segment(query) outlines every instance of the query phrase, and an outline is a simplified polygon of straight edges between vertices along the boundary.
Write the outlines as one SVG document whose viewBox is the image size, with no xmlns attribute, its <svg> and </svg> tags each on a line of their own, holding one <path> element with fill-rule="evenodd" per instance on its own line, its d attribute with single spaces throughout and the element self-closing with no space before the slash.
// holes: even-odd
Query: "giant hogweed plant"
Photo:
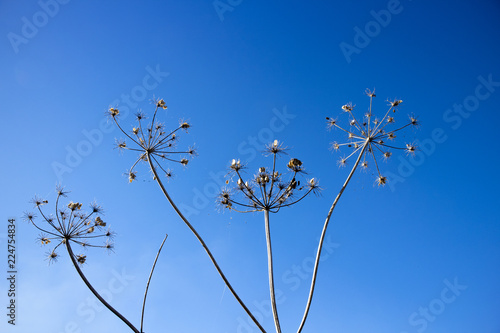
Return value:
<svg viewBox="0 0 500 333">
<path fill-rule="evenodd" d="M 221 190 L 216 202 L 221 208 L 240 213 L 262 212 L 264 216 L 264 229 L 266 237 L 269 290 L 275 329 L 277 333 L 282 333 L 275 298 L 273 259 L 271 241 L 270 213 L 276 214 L 283 208 L 297 204 L 311 193 L 317 194 L 320 190 L 318 182 L 315 178 L 302 179 L 305 172 L 302 162 L 296 158 L 291 158 L 286 165 L 284 171 L 280 171 L 279 156 L 287 154 L 288 149 L 280 142 L 276 140 L 265 147 L 264 155 L 272 157 L 271 166 L 260 167 L 254 175 L 246 179 L 244 173 L 248 167 L 238 159 L 233 159 L 229 167 L 227 186 Z M 417 118 L 409 115 L 409 120 L 400 126 L 396 126 L 395 114 L 403 100 L 396 99 L 388 102 L 388 110 L 379 118 L 372 113 L 373 100 L 376 95 L 374 91 L 367 90 L 366 94 L 370 99 L 368 112 L 361 116 L 355 116 L 355 106 L 350 103 L 342 106 L 343 117 L 347 117 L 347 126 L 340 126 L 337 118 L 326 117 L 328 130 L 337 129 L 347 136 L 346 142 L 331 142 L 331 149 L 338 150 L 350 149 L 348 153 L 339 159 L 338 164 L 341 168 L 347 166 L 350 160 L 355 159 L 354 165 L 329 209 L 319 239 L 309 294 L 297 333 L 303 330 L 312 302 L 324 239 L 335 207 L 358 167 L 365 169 L 373 164 L 377 172 L 375 183 L 379 186 L 384 186 L 388 180 L 380 171 L 379 158 L 389 159 L 395 150 L 401 150 L 413 155 L 418 148 L 412 143 L 407 143 L 403 146 L 399 146 L 394 143 L 401 130 L 419 125 Z M 183 131 L 187 132 L 192 125 L 182 120 L 174 130 L 166 130 L 166 126 L 158 120 L 158 112 L 167 108 L 164 99 L 154 100 L 155 108 L 150 122 L 143 112 L 136 113 L 136 124 L 129 130 L 124 129 L 119 120 L 120 112 L 118 108 L 111 107 L 107 113 L 127 139 L 115 141 L 118 149 L 135 152 L 138 156 L 127 172 L 128 180 L 132 183 L 137 177 L 137 169 L 140 163 L 145 163 L 160 190 L 174 210 L 200 243 L 227 287 L 241 306 L 262 333 L 266 331 L 233 288 L 206 244 L 191 222 L 183 215 L 168 192 L 162 177 L 169 178 L 173 175 L 172 170 L 164 165 L 175 163 L 185 166 L 189 163 L 189 158 L 198 155 L 193 146 L 183 150 L 176 149 L 179 135 Z M 94 240 L 104 236 L 113 236 L 110 231 L 90 236 L 96 229 L 100 230 L 105 224 L 99 216 L 100 207 L 94 204 L 89 215 L 74 212 L 82 208 L 80 203 L 68 203 L 69 214 L 57 209 L 59 198 L 66 193 L 59 189 L 56 204 L 57 225 L 54 219 L 41 214 L 52 230 L 47 230 L 34 223 L 34 214 L 27 214 L 27 219 L 43 232 L 40 240 L 44 246 L 54 241 L 58 242 L 53 251 L 49 252 L 49 258 L 54 259 L 58 257 L 55 251 L 59 246 L 64 245 L 75 267 L 87 286 L 106 307 L 129 326 L 133 331 L 142 333 L 145 303 L 149 285 L 157 260 L 166 238 L 161 245 L 152 267 L 146 287 L 142 310 L 140 331 L 135 327 L 99 295 L 85 277 L 79 266 L 85 262 L 86 256 L 76 255 L 72 251 L 71 242 L 85 247 L 90 246 L 112 249 L 112 245 L 109 241 L 101 245 L 90 245 L 89 240 Z M 40 206 L 48 202 L 35 198 L 35 205 L 41 212 Z M 93 215 L 97 215 L 94 220 L 89 220 Z"/>
</svg>

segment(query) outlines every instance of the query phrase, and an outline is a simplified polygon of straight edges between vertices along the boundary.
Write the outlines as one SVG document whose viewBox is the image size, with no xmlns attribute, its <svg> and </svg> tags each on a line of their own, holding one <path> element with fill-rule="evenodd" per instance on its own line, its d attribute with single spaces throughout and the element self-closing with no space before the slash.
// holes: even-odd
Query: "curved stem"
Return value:
<svg viewBox="0 0 500 333">
<path fill-rule="evenodd" d="M 156 256 L 148 279 L 144 296 L 143 304 L 142 308 L 141 319 L 140 332 L 142 333 L 143 331 L 143 322 L 145 309 L 146 299 L 149 287 L 150 282 L 156 265 L 159 256 L 163 246 L 168 236 L 168 234 L 167 233 L 160 247 Z"/>
<path fill-rule="evenodd" d="M 128 320 L 103 299 L 101 295 L 96 291 L 87 279 L 81 270 L 75 258 L 75 256 L 70 245 L 70 240 L 66 238 L 66 243 L 65 243 L 67 250 L 75 268 L 82 279 L 86 285 L 94 295 L 98 298 L 101 303 L 105 306 L 126 324 L 136 333 L 140 333 Z"/>
<path fill-rule="evenodd" d="M 268 263 L 269 282 L 270 296 L 274 320 L 277 333 L 281 333 L 281 330 L 278 315 L 275 297 L 275 293 L 273 271 L 273 262 L 272 255 L 271 238 L 269 220 L 269 210 L 264 210 L 265 222 L 266 241 L 267 245 Z"/>
<path fill-rule="evenodd" d="M 368 146 L 369 141 L 367 139 L 351 171 L 342 187 L 334 201 L 327 215 L 321 235 L 317 251 L 310 290 L 307 302 L 305 311 L 300 325 L 297 333 L 300 333 L 302 330 L 306 321 L 312 300 L 315 287 L 316 280 L 320 259 L 323 243 L 329 222 L 334 209 L 349 182 L 355 171 L 365 151 Z"/>
<path fill-rule="evenodd" d="M 201 237 L 195 229 L 189 222 L 172 200 L 161 181 L 151 160 L 151 157 L 148 153 L 147 158 L 151 170 L 160 188 L 167 199 L 175 211 L 195 236 L 200 243 L 204 249 L 221 277 L 226 285 L 238 302 L 243 308 L 253 321 L 258 327 L 262 333 L 267 333 L 264 329 L 246 306 L 235 291 L 223 273 L 215 259 L 207 246 Z"/>
</svg>

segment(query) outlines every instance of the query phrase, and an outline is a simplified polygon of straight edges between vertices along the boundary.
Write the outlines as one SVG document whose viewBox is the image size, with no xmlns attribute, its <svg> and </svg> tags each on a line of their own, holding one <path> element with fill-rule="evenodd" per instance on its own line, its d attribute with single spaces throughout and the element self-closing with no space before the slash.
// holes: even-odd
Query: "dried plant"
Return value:
<svg viewBox="0 0 500 333">
<path fill-rule="evenodd" d="M 151 122 L 144 128 L 143 121 L 147 116 L 141 112 L 136 114 L 137 126 L 132 128 L 131 134 L 124 130 L 119 123 L 119 109 L 115 108 L 109 108 L 108 113 L 123 134 L 129 138 L 135 145 L 130 147 L 125 141 L 121 140 L 117 141 L 117 148 L 137 152 L 139 156 L 128 172 L 129 180 L 131 182 L 136 179 L 135 166 L 142 161 L 147 162 L 154 179 L 159 186 L 162 192 L 174 210 L 194 235 L 202 246 L 227 287 L 245 311 L 262 332 L 266 332 L 244 303 L 231 285 L 221 269 L 215 258 L 201 236 L 183 214 L 172 199 L 158 174 L 157 167 L 164 172 L 166 177 L 170 178 L 172 174 L 171 170 L 163 166 L 160 162 L 168 162 L 179 163 L 186 167 L 189 161 L 187 157 L 195 157 L 197 154 L 194 148 L 189 148 L 184 151 L 176 151 L 174 148 L 178 138 L 176 133 L 181 129 L 187 132 L 191 125 L 186 122 L 181 120 L 179 126 L 170 132 L 166 132 L 163 124 L 156 122 L 157 114 L 160 109 L 166 110 L 167 106 L 163 99 L 154 99 L 155 109 Z M 180 158 L 174 158 L 180 155 Z"/>
<path fill-rule="evenodd" d="M 293 158 L 288 162 L 287 167 L 290 173 L 288 181 L 276 168 L 277 157 L 285 152 L 286 148 L 277 140 L 267 146 L 264 154 L 273 156 L 272 168 L 260 167 L 256 175 L 249 180 L 245 181 L 241 174 L 242 170 L 246 168 L 239 160 L 233 159 L 229 168 L 229 175 L 237 177 L 236 186 L 232 189 L 225 189 L 219 194 L 218 202 L 221 206 L 230 210 L 242 213 L 255 212 L 264 212 L 264 217 L 268 262 L 268 269 L 270 296 L 274 321 L 277 333 L 281 333 L 281 330 L 275 297 L 274 276 L 269 213 L 277 213 L 282 208 L 294 205 L 311 193 L 318 193 L 320 189 L 317 181 L 313 178 L 307 181 L 305 186 L 301 186 L 300 182 L 297 178 L 298 174 L 304 173 L 304 169 L 300 160 Z M 246 202 L 245 204 L 239 197 L 240 195 Z"/>
<path fill-rule="evenodd" d="M 127 172 L 130 183 L 135 180 L 137 176 L 135 169 L 138 163 L 142 161 L 150 163 L 152 169 L 160 168 L 168 178 L 172 177 L 172 171 L 168 168 L 163 167 L 162 162 L 171 162 L 180 164 L 186 166 L 190 160 L 186 157 L 192 157 L 197 155 L 196 151 L 193 146 L 188 148 L 184 151 L 179 151 L 175 150 L 178 139 L 178 131 L 183 130 L 187 133 L 191 126 L 188 122 L 181 120 L 178 127 L 171 131 L 166 131 L 163 123 L 156 121 L 157 114 L 160 109 L 166 110 L 167 107 L 163 99 L 154 100 L 156 107 L 152 119 L 149 125 L 144 128 L 143 124 L 148 117 L 143 113 L 139 112 L 134 115 L 138 124 L 129 131 L 125 131 L 120 125 L 118 120 L 120 115 L 118 108 L 109 108 L 108 114 L 126 137 L 133 142 L 133 146 L 129 146 L 125 140 L 116 140 L 116 148 L 123 150 L 128 150 L 137 152 L 139 156 Z"/>
<path fill-rule="evenodd" d="M 388 99 L 389 108 L 381 119 L 377 118 L 372 113 L 373 98 L 376 97 L 375 92 L 367 89 L 366 94 L 370 99 L 369 109 L 362 119 L 356 118 L 354 114 L 354 106 L 350 103 L 343 105 L 342 110 L 348 115 L 349 129 L 345 129 L 337 124 L 337 119 L 327 117 L 328 129 L 337 128 L 346 133 L 348 142 L 344 143 L 333 142 L 331 145 L 334 150 L 338 150 L 342 147 L 352 148 L 352 152 L 346 157 L 342 157 L 339 162 L 339 166 L 345 166 L 349 158 L 357 156 L 356 160 L 347 178 L 333 202 L 327 215 L 320 238 L 316 255 L 309 295 L 303 317 L 297 333 L 302 331 L 308 315 L 314 292 L 320 259 L 321 251 L 329 222 L 334 209 L 357 168 L 360 164 L 364 168 L 368 167 L 369 160 L 373 160 L 378 174 L 376 182 L 380 187 L 387 183 L 387 178 L 381 174 L 377 160 L 377 155 L 381 155 L 387 160 L 392 154 L 391 149 L 404 150 L 410 154 L 414 154 L 417 148 L 415 144 L 411 143 L 407 143 L 405 147 L 398 147 L 392 144 L 387 144 L 385 140 L 394 140 L 397 133 L 405 128 L 410 126 L 417 127 L 419 124 L 418 119 L 411 115 L 408 122 L 401 126 L 394 129 L 390 129 L 395 122 L 394 115 L 401 104 L 403 100 L 395 99 L 391 101 Z"/>
<path fill-rule="evenodd" d="M 370 97 L 370 103 L 369 110 L 363 117 L 359 119 L 354 116 L 354 107 L 351 103 L 343 105 L 342 110 L 349 115 L 349 129 L 339 126 L 337 119 L 327 117 L 328 129 L 338 128 L 347 134 L 347 141 L 343 143 L 331 142 L 331 148 L 337 151 L 343 147 L 352 148 L 349 156 L 341 157 L 338 161 L 339 166 L 343 167 L 347 165 L 349 159 L 354 156 L 359 152 L 358 157 L 353 168 L 354 171 L 361 161 L 361 168 L 368 168 L 369 164 L 373 161 L 377 171 L 378 175 L 376 179 L 376 183 L 383 186 L 387 183 L 387 178 L 381 174 L 377 160 L 377 155 L 382 156 L 384 160 L 388 160 L 392 155 L 391 150 L 404 150 L 409 154 L 414 154 L 417 148 L 415 144 L 407 142 L 405 147 L 398 147 L 391 143 L 396 139 L 398 132 L 409 126 L 417 127 L 419 123 L 418 119 L 413 116 L 409 116 L 409 122 L 399 127 L 393 128 L 396 121 L 392 114 L 396 112 L 402 101 L 397 99 L 392 101 L 388 100 L 389 108 L 383 117 L 379 119 L 372 114 L 372 108 L 373 98 L 376 96 L 374 91 L 366 90 L 366 94 Z"/>
<path fill-rule="evenodd" d="M 318 194 L 320 190 L 318 182 L 315 178 L 304 179 L 305 171 L 301 161 L 295 158 L 290 159 L 284 172 L 278 170 L 278 156 L 287 154 L 287 147 L 276 140 L 265 147 L 264 155 L 272 157 L 272 167 L 260 167 L 254 175 L 244 179 L 244 174 L 247 167 L 238 159 L 233 159 L 229 167 L 227 185 L 218 196 L 217 203 L 221 208 L 241 213 L 263 212 L 266 238 L 270 298 L 276 332 L 281 333 L 280 325 L 275 297 L 273 257 L 271 242 L 270 213 L 277 213 L 283 208 L 297 204 L 311 193 Z M 408 127 L 418 127 L 419 123 L 416 117 L 410 116 L 409 121 L 398 127 L 394 116 L 403 100 L 395 99 L 389 102 L 389 108 L 380 119 L 372 115 L 372 106 L 375 92 L 367 89 L 366 93 L 370 100 L 368 112 L 363 117 L 355 116 L 355 107 L 350 103 L 342 106 L 343 113 L 347 116 L 348 127 L 339 126 L 337 118 L 326 117 L 329 129 L 338 129 L 347 135 L 347 140 L 341 143 L 335 142 L 331 143 L 331 149 L 336 150 L 350 149 L 348 153 L 338 161 L 339 167 L 345 167 L 351 159 L 355 159 L 352 169 L 332 204 L 325 220 L 318 245 L 308 298 L 303 316 L 297 332 L 301 332 L 307 319 L 314 293 L 323 243 L 333 211 L 356 170 L 360 166 L 365 169 L 373 163 L 377 172 L 376 184 L 383 186 L 389 181 L 380 171 L 378 159 L 390 160 L 393 151 L 402 150 L 409 154 L 414 154 L 418 147 L 412 143 L 407 143 L 403 147 L 393 143 L 401 131 Z M 174 162 L 186 167 L 190 158 L 198 155 L 193 147 L 177 151 L 178 134 L 182 131 L 188 132 L 191 125 L 183 120 L 172 131 L 165 131 L 165 125 L 157 121 L 159 111 L 168 109 L 163 99 L 153 100 L 155 109 L 150 122 L 146 122 L 147 116 L 141 112 L 136 114 L 136 123 L 131 130 L 124 130 L 119 121 L 120 112 L 118 108 L 109 108 L 108 114 L 128 140 L 116 140 L 116 148 L 137 153 L 137 158 L 127 172 L 128 180 L 132 183 L 137 177 L 137 167 L 142 162 L 147 164 L 153 178 L 174 210 L 201 244 L 227 287 L 262 333 L 267 333 L 235 291 L 222 271 L 203 239 L 179 209 L 169 194 L 159 174 L 160 169 L 168 179 L 172 177 L 172 170 L 165 165 Z M 134 326 L 99 295 L 82 272 L 81 265 L 86 262 L 86 255 L 74 255 L 71 245 L 112 249 L 114 245 L 109 240 L 101 244 L 95 244 L 99 239 L 112 239 L 113 233 L 108 229 L 104 230 L 106 224 L 101 217 L 103 209 L 93 202 L 89 213 L 82 213 L 80 202 L 71 202 L 63 209 L 59 209 L 59 199 L 66 196 L 66 192 L 58 187 L 55 205 L 55 217 L 45 215 L 40 207 L 49 202 L 35 197 L 33 202 L 44 220 L 44 224 L 35 223 L 36 214 L 26 213 L 24 217 L 42 232 L 38 240 L 44 245 L 55 245 L 48 254 L 49 262 L 55 261 L 59 256 L 56 251 L 62 244 L 66 249 L 77 271 L 87 286 L 104 305 L 124 322 L 136 333 L 143 333 L 143 324 L 145 305 L 149 286 L 157 260 L 166 239 L 162 243 L 153 264 L 146 287 L 142 309 L 140 330 Z"/>
<path fill-rule="evenodd" d="M 59 247 L 65 247 L 73 264 L 79 275 L 89 289 L 99 300 L 106 307 L 119 318 L 136 333 L 142 333 L 144 313 L 149 284 L 159 255 L 166 239 L 163 240 L 152 267 L 145 291 L 141 319 L 140 331 L 126 318 L 109 304 L 96 290 L 92 285 L 83 272 L 80 266 L 86 263 L 88 257 L 83 254 L 75 254 L 73 250 L 72 245 L 80 246 L 82 248 L 88 248 L 90 247 L 106 249 L 111 251 L 113 248 L 112 240 L 115 234 L 109 229 L 103 230 L 108 224 L 102 220 L 103 211 L 101 207 L 94 202 L 90 206 L 90 212 L 84 212 L 82 209 L 82 203 L 70 201 L 65 207 L 60 208 L 60 198 L 67 196 L 67 192 L 59 185 L 56 189 L 57 195 L 55 202 L 55 215 L 45 215 L 41 207 L 49 203 L 47 200 L 36 197 L 31 201 L 43 219 L 42 223 L 35 222 L 37 215 L 30 212 L 24 214 L 24 219 L 30 223 L 42 232 L 38 239 L 42 245 L 46 246 L 50 244 L 53 248 L 48 254 L 49 263 L 57 261 L 59 257 L 57 251 Z M 102 240 L 101 244 L 95 244 L 98 240 Z"/>
</svg>

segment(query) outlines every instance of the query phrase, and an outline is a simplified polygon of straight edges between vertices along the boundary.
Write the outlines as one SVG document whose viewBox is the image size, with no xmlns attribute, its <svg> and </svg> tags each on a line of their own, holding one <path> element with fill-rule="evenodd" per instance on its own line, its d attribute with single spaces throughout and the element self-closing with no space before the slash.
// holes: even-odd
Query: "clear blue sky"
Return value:
<svg viewBox="0 0 500 333">
<path fill-rule="evenodd" d="M 138 326 L 141 300 L 149 268 L 165 232 L 169 236 L 150 287 L 145 332 L 257 333 L 232 296 L 228 293 L 204 251 L 174 213 L 143 165 L 135 183 L 129 184 L 123 173 L 133 164 L 134 154 L 121 154 L 112 146 L 121 133 L 103 119 L 108 106 L 152 112 L 152 96 L 164 98 L 170 108 L 160 117 L 172 129 L 181 117 L 194 124 L 189 134 L 181 136 L 180 147 L 196 144 L 200 155 L 186 168 L 172 166 L 176 175 L 167 185 L 174 200 L 191 209 L 190 218 L 211 248 L 236 290 L 254 312 L 264 313 L 262 323 L 272 333 L 273 319 L 261 306 L 268 298 L 264 226 L 262 214 L 245 215 L 216 211 L 214 192 L 233 157 L 249 163 L 250 172 L 270 163 L 259 155 L 265 144 L 274 139 L 282 140 L 324 188 L 321 198 L 312 197 L 272 217 L 276 284 L 281 291 L 280 317 L 284 332 L 295 332 L 306 301 L 310 276 L 308 269 L 327 210 L 349 172 L 336 166 L 339 155 L 329 151 L 329 142 L 343 140 L 342 132 L 326 130 L 325 116 L 340 117 L 342 104 L 353 102 L 361 114 L 369 107 L 364 88 L 376 88 L 375 113 L 386 111 L 386 98 L 404 100 L 397 118 L 403 121 L 408 113 L 419 116 L 421 128 L 397 137 L 400 144 L 417 139 L 423 144 L 414 161 L 399 153 L 381 167 L 393 182 L 381 189 L 373 185 L 375 170 L 356 173 L 333 216 L 327 237 L 332 252 L 322 263 L 313 305 L 304 332 L 465 333 L 500 333 L 500 240 L 498 154 L 495 141 L 500 121 L 500 5 L 498 1 L 432 1 L 426 0 L 326 2 L 288 1 L 284 2 L 220 0 L 218 13 L 212 1 L 61 1 L 5 1 L 0 1 L 0 110 L 3 120 L 1 135 L 3 158 L 0 183 L 2 271 L 6 271 L 5 227 L 9 217 L 17 218 L 18 290 L 17 326 L 8 325 L 2 312 L 1 332 L 125 332 L 127 327 L 106 310 L 92 307 L 93 297 L 78 277 L 66 255 L 50 267 L 44 259 L 46 250 L 35 241 L 38 231 L 21 220 L 23 212 L 33 210 L 29 200 L 36 194 L 53 202 L 58 181 L 72 191 L 68 199 L 88 203 L 95 199 L 106 209 L 105 219 L 117 233 L 115 254 L 89 249 L 84 270 L 97 288 L 111 294 L 111 302 Z M 6 280 L 2 277 L 0 303 L 6 313 Z M 127 129 L 133 125 L 131 116 L 122 119 Z M 117 280 L 118 271 L 129 278 Z"/>
</svg>

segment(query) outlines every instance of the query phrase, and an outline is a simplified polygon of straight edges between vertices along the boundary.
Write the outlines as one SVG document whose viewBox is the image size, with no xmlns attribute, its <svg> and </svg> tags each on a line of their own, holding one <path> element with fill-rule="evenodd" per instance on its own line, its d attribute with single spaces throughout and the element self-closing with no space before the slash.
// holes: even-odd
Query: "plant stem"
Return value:
<svg viewBox="0 0 500 333">
<path fill-rule="evenodd" d="M 277 333 L 281 333 L 281 330 L 278 315 L 275 297 L 275 293 L 273 271 L 273 262 L 272 255 L 271 238 L 269 220 L 269 210 L 265 209 L 264 211 L 265 221 L 265 227 L 267 247 L 268 261 L 269 286 L 270 292 L 270 296 L 274 320 Z"/>
<path fill-rule="evenodd" d="M 169 195 L 159 177 L 153 164 L 152 165 L 151 157 L 148 152 L 147 158 L 150 168 L 155 178 L 163 193 L 175 211 L 183 221 L 186 225 L 192 232 L 200 243 L 208 255 L 216 269 L 226 285 L 238 302 L 249 316 L 252 320 L 258 327 L 262 333 L 267 333 L 243 302 L 233 288 L 223 273 L 215 259 L 207 246 L 201 237 L 195 229 L 181 212 L 175 204 Z"/>
<path fill-rule="evenodd" d="M 300 333 L 302 330 L 306 321 L 312 300 L 315 287 L 316 280 L 320 259 L 323 243 L 329 222 L 334 209 L 349 182 L 355 171 L 365 151 L 369 144 L 369 139 L 367 139 L 351 171 L 329 210 L 328 214 L 326 218 L 319 242 L 312 279 L 310 290 L 306 307 L 302 320 L 297 333 Z"/>
<path fill-rule="evenodd" d="M 96 291 L 87 279 L 80 268 L 75 258 L 75 256 L 70 245 L 69 239 L 67 239 L 65 244 L 70 257 L 78 273 L 86 285 L 94 295 L 98 298 L 101 303 L 105 306 L 126 324 L 136 333 L 140 333 L 128 320 L 103 299 L 101 295 Z"/>
<path fill-rule="evenodd" d="M 144 296 L 143 304 L 142 308 L 141 319 L 140 332 L 142 333 L 143 331 L 143 323 L 144 315 L 146 300 L 147 295 L 150 282 L 156 265 L 159 256 L 163 246 L 168 236 L 168 234 L 167 234 L 164 239 L 160 247 L 156 256 L 148 279 Z"/>
</svg>

